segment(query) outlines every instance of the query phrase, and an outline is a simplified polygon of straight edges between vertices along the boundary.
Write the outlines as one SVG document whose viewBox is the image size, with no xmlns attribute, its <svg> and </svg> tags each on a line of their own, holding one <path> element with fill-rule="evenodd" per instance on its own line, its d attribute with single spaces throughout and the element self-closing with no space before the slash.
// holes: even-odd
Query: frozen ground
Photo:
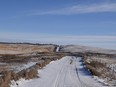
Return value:
<svg viewBox="0 0 116 87">
<path fill-rule="evenodd" d="M 81 58 L 77 57 L 69 56 L 67 56 L 59 60 L 52 62 L 45 67 L 41 70 L 38 71 L 39 73 L 40 78 L 37 78 L 32 80 L 28 80 L 20 79 L 20 80 L 16 82 L 12 81 L 12 83 L 11 87 L 107 87 L 105 86 L 104 86 L 100 83 L 93 79 L 91 75 L 87 70 L 86 67 L 85 69 L 81 60 Z"/>
</svg>

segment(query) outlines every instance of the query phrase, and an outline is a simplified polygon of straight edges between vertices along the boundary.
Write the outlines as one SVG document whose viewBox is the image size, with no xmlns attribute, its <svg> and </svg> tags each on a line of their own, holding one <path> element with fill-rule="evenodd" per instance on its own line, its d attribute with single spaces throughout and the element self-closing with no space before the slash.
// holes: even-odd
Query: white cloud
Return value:
<svg viewBox="0 0 116 87">
<path fill-rule="evenodd" d="M 116 3 L 105 3 L 103 4 L 97 4 L 83 5 L 75 5 L 70 7 L 60 8 L 62 9 L 51 10 L 43 12 L 37 12 L 30 14 L 33 15 L 70 15 L 77 14 L 86 13 L 90 13 L 105 12 L 116 12 Z"/>
</svg>

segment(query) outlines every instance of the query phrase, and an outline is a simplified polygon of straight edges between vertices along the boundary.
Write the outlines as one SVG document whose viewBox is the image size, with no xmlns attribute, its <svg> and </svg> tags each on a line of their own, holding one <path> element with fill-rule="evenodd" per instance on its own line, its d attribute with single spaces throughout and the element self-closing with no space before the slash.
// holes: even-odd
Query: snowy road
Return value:
<svg viewBox="0 0 116 87">
<path fill-rule="evenodd" d="M 31 80 L 25 80 L 21 79 L 21 80 L 17 82 L 18 84 L 18 86 L 15 85 L 16 83 L 12 83 L 14 84 L 10 87 L 105 87 L 103 86 L 99 83 L 93 79 L 89 72 L 88 72 L 86 68 L 84 68 L 81 58 L 77 57 L 69 56 L 67 56 L 59 60 L 52 62 L 43 69 L 40 71 L 38 71 L 39 73 L 40 78 L 35 79 Z"/>
</svg>

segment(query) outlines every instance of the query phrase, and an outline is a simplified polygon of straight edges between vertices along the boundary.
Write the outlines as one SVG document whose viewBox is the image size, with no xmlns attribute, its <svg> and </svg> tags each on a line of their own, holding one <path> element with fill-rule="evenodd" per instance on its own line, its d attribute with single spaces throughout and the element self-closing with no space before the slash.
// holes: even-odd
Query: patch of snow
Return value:
<svg viewBox="0 0 116 87">
<path fill-rule="evenodd" d="M 38 62 L 29 62 L 25 64 L 21 64 L 19 65 L 17 64 L 14 66 L 15 65 L 11 66 L 11 70 L 12 69 L 16 72 L 18 72 L 22 70 L 26 69 L 36 64 Z"/>
<path fill-rule="evenodd" d="M 0 75 L 0 77 L 2 76 L 4 75 Z"/>
<path fill-rule="evenodd" d="M 56 52 L 59 52 L 60 48 L 59 45 L 56 50 Z"/>
<path fill-rule="evenodd" d="M 0 62 L 0 65 L 6 65 L 8 63 L 4 63 Z"/>
<path fill-rule="evenodd" d="M 94 79 L 102 84 L 106 87 L 109 87 L 111 85 L 107 83 L 106 83 L 104 79 L 101 79 L 97 76 L 93 76 Z"/>
<path fill-rule="evenodd" d="M 54 63 L 56 61 L 51 61 L 50 64 Z"/>
</svg>

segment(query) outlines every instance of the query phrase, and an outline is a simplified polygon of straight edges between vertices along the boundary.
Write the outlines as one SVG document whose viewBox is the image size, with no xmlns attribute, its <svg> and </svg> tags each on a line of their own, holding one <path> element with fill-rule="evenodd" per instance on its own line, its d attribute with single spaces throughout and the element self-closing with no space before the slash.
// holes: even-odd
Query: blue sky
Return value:
<svg viewBox="0 0 116 87">
<path fill-rule="evenodd" d="M 13 42 L 11 41 L 22 42 L 35 42 L 46 43 L 67 44 L 74 44 L 94 46 L 106 48 L 111 48 L 116 49 L 116 0 L 1 0 L 0 3 L 0 41 L 8 41 Z"/>
</svg>

